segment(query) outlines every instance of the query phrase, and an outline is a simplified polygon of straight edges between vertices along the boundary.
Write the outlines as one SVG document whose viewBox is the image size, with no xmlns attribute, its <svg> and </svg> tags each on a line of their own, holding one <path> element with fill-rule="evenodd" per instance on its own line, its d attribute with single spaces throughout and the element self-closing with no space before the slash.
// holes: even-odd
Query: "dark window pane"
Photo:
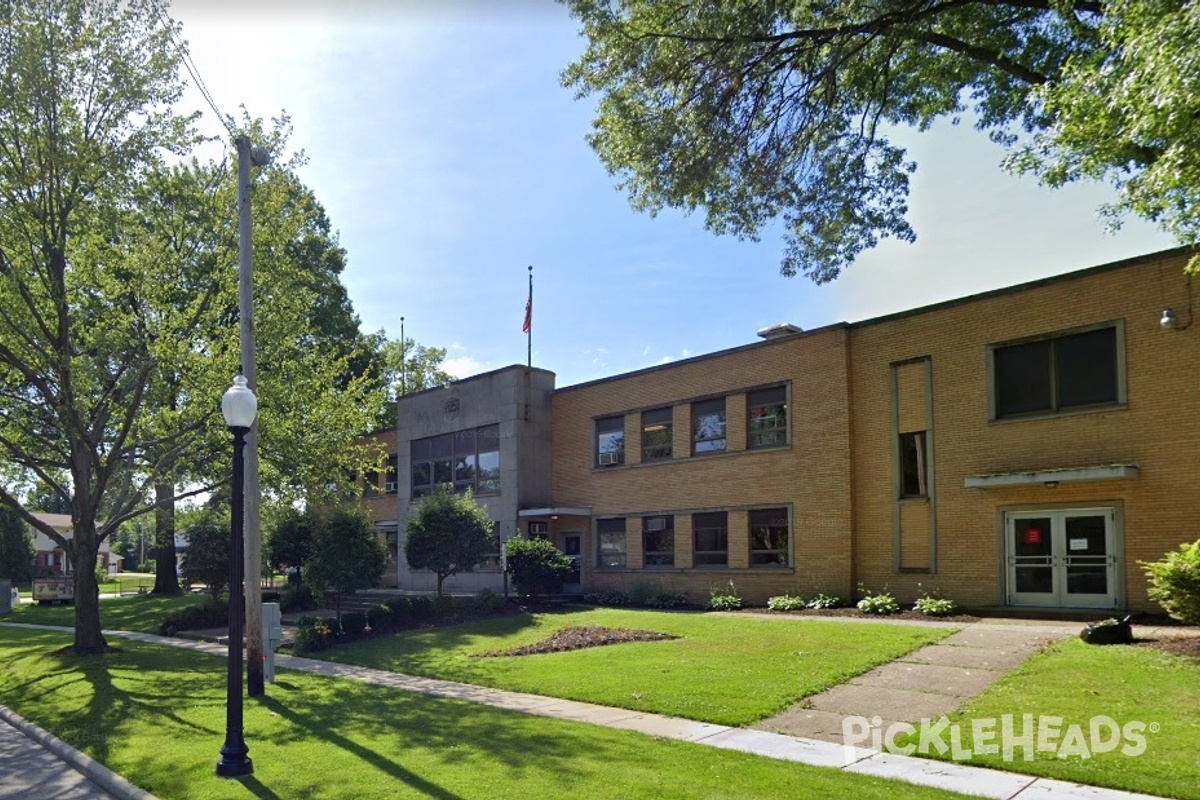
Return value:
<svg viewBox="0 0 1200 800">
<path fill-rule="evenodd" d="M 997 348 L 993 352 L 995 395 L 995 412 L 997 418 L 1052 410 L 1050 375 L 1050 354 L 1051 342 L 1047 340 Z"/>
<path fill-rule="evenodd" d="M 624 416 L 618 416 L 595 420 L 597 466 L 610 466 L 624 463 Z"/>
<path fill-rule="evenodd" d="M 491 425 L 478 428 L 476 432 L 477 438 L 477 448 L 480 453 L 499 450 L 499 425 Z"/>
<path fill-rule="evenodd" d="M 901 483 L 901 497 L 922 497 L 928 494 L 926 485 L 927 475 L 926 449 L 925 445 L 926 435 L 924 431 L 900 434 Z"/>
<path fill-rule="evenodd" d="M 431 439 L 425 438 L 426 439 L 414 440 L 410 444 L 411 461 L 419 461 L 429 460 L 432 458 L 431 451 Z"/>
<path fill-rule="evenodd" d="M 718 399 L 700 402 L 693 404 L 693 430 L 694 452 L 699 453 L 724 451 L 726 447 L 725 434 L 726 428 L 725 398 Z"/>
<path fill-rule="evenodd" d="M 642 416 L 643 431 L 642 435 L 643 461 L 649 461 L 661 459 L 668 459 L 672 457 L 673 430 L 672 425 L 672 409 L 668 407 L 644 412 Z"/>
<path fill-rule="evenodd" d="M 625 518 L 610 518 L 597 520 L 597 567 L 624 567 L 626 563 L 625 528 Z"/>
<path fill-rule="evenodd" d="M 785 566 L 788 562 L 788 541 L 789 537 L 788 516 L 786 508 L 756 510 L 749 512 L 751 548 L 750 559 L 751 566 Z"/>
<path fill-rule="evenodd" d="M 1058 408 L 1063 409 L 1114 402 L 1118 400 L 1117 382 L 1116 331 L 1113 327 L 1063 337 L 1054 341 L 1058 400 Z"/>
<path fill-rule="evenodd" d="M 644 562 L 645 566 L 672 566 L 674 562 L 674 542 L 673 519 L 669 516 L 643 517 L 643 540 Z"/>
<path fill-rule="evenodd" d="M 473 456 L 476 452 L 475 441 L 475 429 L 460 431 L 454 434 L 454 456 L 459 457 L 469 455 Z"/>
<path fill-rule="evenodd" d="M 430 485 L 432 481 L 432 466 L 430 462 L 426 461 L 424 462 L 414 462 L 412 466 L 412 484 L 413 488 Z"/>
<path fill-rule="evenodd" d="M 747 424 L 748 434 L 747 447 L 751 449 L 765 447 L 781 446 L 787 444 L 787 419 L 786 388 L 782 386 L 748 393 L 747 398 Z"/>
<path fill-rule="evenodd" d="M 660 424 L 665 424 L 670 425 L 673 420 L 673 409 L 669 407 L 643 412 L 643 425 Z"/>
<path fill-rule="evenodd" d="M 453 462 L 449 459 L 443 459 L 434 462 L 434 483 L 449 483 L 453 481 Z"/>
<path fill-rule="evenodd" d="M 716 565 L 728 565 L 728 533 L 726 512 L 707 512 L 693 515 L 693 533 L 694 537 L 693 562 L 695 566 Z"/>
<path fill-rule="evenodd" d="M 437 459 L 450 459 L 453 455 L 453 434 L 446 434 L 431 438 L 432 454 L 432 458 Z"/>
</svg>

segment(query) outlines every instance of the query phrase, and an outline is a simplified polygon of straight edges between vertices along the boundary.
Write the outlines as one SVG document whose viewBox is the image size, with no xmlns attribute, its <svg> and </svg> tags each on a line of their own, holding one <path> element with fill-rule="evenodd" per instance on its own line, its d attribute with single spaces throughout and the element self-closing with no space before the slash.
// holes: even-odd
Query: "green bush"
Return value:
<svg viewBox="0 0 1200 800">
<path fill-rule="evenodd" d="M 768 609 L 774 611 L 796 611 L 806 608 L 806 602 L 801 596 L 782 595 L 780 596 L 769 597 L 767 605 Z"/>
<path fill-rule="evenodd" d="M 282 613 L 293 613 L 302 611 L 315 610 L 317 605 L 311 588 L 304 584 L 288 585 L 281 591 L 279 600 Z"/>
<path fill-rule="evenodd" d="M 427 595 L 414 595 L 409 597 L 410 609 L 410 619 L 414 622 L 418 622 L 426 620 L 432 617 L 433 613 L 433 603 L 431 597 Z"/>
<path fill-rule="evenodd" d="M 490 590 L 486 589 L 473 597 L 470 601 L 471 608 L 474 612 L 482 614 L 492 614 L 497 613 L 505 608 L 506 602 L 504 597 Z"/>
<path fill-rule="evenodd" d="M 880 615 L 888 615 L 899 612 L 900 608 L 894 596 L 889 592 L 874 594 L 868 592 L 857 604 L 857 608 L 864 613 Z"/>
<path fill-rule="evenodd" d="M 430 600 L 432 617 L 443 617 L 452 615 L 455 610 L 456 605 L 454 599 L 451 595 L 441 594 L 436 594 Z"/>
<path fill-rule="evenodd" d="M 303 618 L 307 620 L 313 620 L 312 624 L 306 625 L 300 623 L 293 642 L 293 652 L 297 655 L 303 655 L 307 653 L 326 649 L 332 644 L 334 637 L 333 630 L 322 620 L 315 620 L 311 618 Z"/>
<path fill-rule="evenodd" d="M 820 593 L 815 597 L 807 602 L 806 606 L 811 609 L 821 609 L 838 608 L 843 607 L 845 603 L 842 598 L 824 593 Z"/>
<path fill-rule="evenodd" d="M 602 593 L 589 593 L 584 596 L 583 601 L 592 605 L 616 607 L 626 607 L 632 604 L 630 597 L 623 592 L 619 591 L 611 591 Z"/>
<path fill-rule="evenodd" d="M 664 590 L 657 593 L 645 599 L 643 603 L 646 607 L 656 609 L 671 609 L 683 607 L 687 604 L 687 597 L 682 593 Z"/>
<path fill-rule="evenodd" d="M 342 632 L 351 636 L 357 636 L 363 634 L 367 628 L 368 620 L 367 614 L 359 611 L 351 611 L 343 614 L 341 618 L 341 624 Z"/>
<path fill-rule="evenodd" d="M 1157 562 L 1140 562 L 1150 583 L 1149 597 L 1158 603 L 1173 618 L 1188 624 L 1200 624 L 1200 541 L 1181 544 L 1177 550 L 1169 552 Z"/>
<path fill-rule="evenodd" d="M 412 603 L 409 597 L 403 596 L 389 597 L 383 604 L 391 610 L 394 624 L 401 626 L 408 624 L 413 615 L 413 610 Z"/>
<path fill-rule="evenodd" d="M 509 540 L 505 545 L 507 571 L 511 575 L 514 588 L 521 596 L 550 595 L 561 590 L 564 579 L 572 572 L 573 562 L 546 539 L 526 539 L 517 537 Z"/>
<path fill-rule="evenodd" d="M 742 601 L 732 580 L 726 586 L 710 588 L 710 595 L 706 607 L 710 611 L 730 611 L 740 609 L 742 605 Z"/>
<path fill-rule="evenodd" d="M 914 610 L 928 616 L 941 617 L 952 615 L 958 610 L 957 605 L 951 600 L 939 597 L 936 591 L 931 593 L 923 591 L 914 604 Z"/>
<path fill-rule="evenodd" d="M 394 616 L 392 610 L 388 605 L 380 604 L 369 609 L 366 613 L 368 623 L 372 632 L 377 633 L 389 628 L 393 624 Z"/>
<path fill-rule="evenodd" d="M 318 620 L 318 625 L 323 625 L 330 630 L 332 636 L 335 637 L 339 636 L 344 631 L 341 622 L 335 617 L 325 617 Z"/>
<path fill-rule="evenodd" d="M 161 635 L 171 636 L 180 631 L 223 627 L 228 626 L 228 604 L 226 600 L 206 597 L 202 603 L 183 607 L 169 614 L 160 622 L 159 631 Z"/>
</svg>

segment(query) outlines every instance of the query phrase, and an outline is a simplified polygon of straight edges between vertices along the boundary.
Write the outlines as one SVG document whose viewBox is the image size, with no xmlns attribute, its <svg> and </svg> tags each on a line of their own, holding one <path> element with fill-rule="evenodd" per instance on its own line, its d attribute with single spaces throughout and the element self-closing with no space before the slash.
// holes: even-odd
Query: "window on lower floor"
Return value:
<svg viewBox="0 0 1200 800">
<path fill-rule="evenodd" d="M 643 564 L 648 567 L 665 566 L 674 566 L 674 539 L 673 516 L 652 516 L 643 518 L 643 551 L 644 557 Z"/>
<path fill-rule="evenodd" d="M 388 459 L 385 475 L 385 493 L 390 495 L 397 494 L 397 484 L 398 454 L 391 454 Z"/>
<path fill-rule="evenodd" d="M 642 412 L 642 462 L 671 459 L 673 454 L 673 411 L 671 407 Z"/>
<path fill-rule="evenodd" d="M 728 562 L 728 533 L 727 512 L 694 513 L 692 517 L 694 543 L 693 562 L 695 566 L 726 566 Z"/>
<path fill-rule="evenodd" d="M 726 451 L 726 416 L 725 397 L 716 399 L 697 402 L 692 404 L 693 436 L 693 454 L 699 454 Z"/>
<path fill-rule="evenodd" d="M 993 346 L 990 350 L 993 387 L 993 418 L 998 419 L 1061 412 L 1122 403 L 1121 340 L 1119 326 L 1110 325 L 1101 328 L 1008 345 Z"/>
<path fill-rule="evenodd" d="M 789 517 L 787 508 L 752 509 L 749 513 L 750 543 L 750 567 L 767 566 L 786 566 L 789 562 Z"/>
<path fill-rule="evenodd" d="M 625 518 L 607 518 L 596 520 L 597 546 L 597 566 L 601 568 L 618 568 L 626 566 L 626 551 Z"/>
<path fill-rule="evenodd" d="M 752 449 L 782 446 L 787 444 L 788 413 L 786 387 L 780 386 L 767 389 L 748 392 L 747 397 L 747 448 Z"/>
<path fill-rule="evenodd" d="M 600 467 L 614 466 L 624 464 L 624 416 L 616 416 L 595 420 L 596 465 Z"/>
<path fill-rule="evenodd" d="M 380 482 L 380 472 L 373 470 L 369 470 L 364 473 L 363 494 L 364 497 L 372 497 L 380 495 L 379 480 Z"/>
<path fill-rule="evenodd" d="M 549 539 L 549 526 L 547 522 L 533 521 L 528 523 L 528 537 L 531 539 Z"/>
<path fill-rule="evenodd" d="M 927 478 L 926 431 L 919 431 L 899 434 L 900 454 L 900 494 L 902 498 L 926 497 L 928 495 Z"/>
</svg>

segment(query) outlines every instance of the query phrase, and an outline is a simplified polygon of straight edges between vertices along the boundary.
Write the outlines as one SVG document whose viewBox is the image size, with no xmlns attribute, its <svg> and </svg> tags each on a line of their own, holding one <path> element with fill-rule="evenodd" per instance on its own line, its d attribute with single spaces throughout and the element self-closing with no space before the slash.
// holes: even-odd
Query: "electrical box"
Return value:
<svg viewBox="0 0 1200 800">
<path fill-rule="evenodd" d="M 273 683 L 275 682 L 275 666 L 274 659 L 275 651 L 282 642 L 281 612 L 279 603 L 263 603 L 262 624 L 264 662 L 264 678 Z"/>
</svg>

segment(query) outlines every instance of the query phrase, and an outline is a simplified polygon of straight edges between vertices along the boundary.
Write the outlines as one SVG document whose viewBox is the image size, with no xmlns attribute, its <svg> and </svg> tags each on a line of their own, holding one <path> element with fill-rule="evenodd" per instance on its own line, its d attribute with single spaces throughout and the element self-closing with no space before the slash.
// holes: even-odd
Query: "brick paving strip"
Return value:
<svg viewBox="0 0 1200 800">
<path fill-rule="evenodd" d="M 815 738 L 759 729 L 744 729 L 524 693 L 514 692 L 292 656 L 276 655 L 276 666 L 288 669 L 558 719 L 581 722 L 822 767 L 839 768 L 849 772 L 939 788 L 999 800 L 1153 800 L 1151 796 L 989 769 L 880 752 Z M 913 692 L 909 668 L 938 667 L 965 672 L 984 671 L 995 675 L 970 677 L 981 688 L 1003 674 L 1005 655 L 967 654 L 952 649 L 973 647 L 983 652 L 990 640 L 1010 649 L 1025 643 L 1063 637 L 1079 630 L 1079 624 L 1044 626 L 933 623 L 963 629 L 937 644 L 921 649 L 855 679 L 865 695 L 875 691 Z M 226 645 L 135 632 L 103 631 L 108 636 L 185 649 L 220 657 L 228 654 Z M 963 659 L 981 659 L 995 668 L 949 667 L 933 663 L 948 655 Z M 67 632 L 72 628 L 0 622 L 0 626 Z M 878 708 L 901 708 L 877 704 L 866 716 L 878 715 Z M 915 659 L 926 650 L 939 647 L 953 652 L 933 651 Z M 992 637 L 994 627 L 1010 636 Z M 954 695 L 956 707 L 967 695 Z M 818 728 L 830 728 L 827 719 Z M 837 731 L 840 743 L 840 714 Z M 850 622 L 841 618 L 830 622 Z"/>
</svg>

